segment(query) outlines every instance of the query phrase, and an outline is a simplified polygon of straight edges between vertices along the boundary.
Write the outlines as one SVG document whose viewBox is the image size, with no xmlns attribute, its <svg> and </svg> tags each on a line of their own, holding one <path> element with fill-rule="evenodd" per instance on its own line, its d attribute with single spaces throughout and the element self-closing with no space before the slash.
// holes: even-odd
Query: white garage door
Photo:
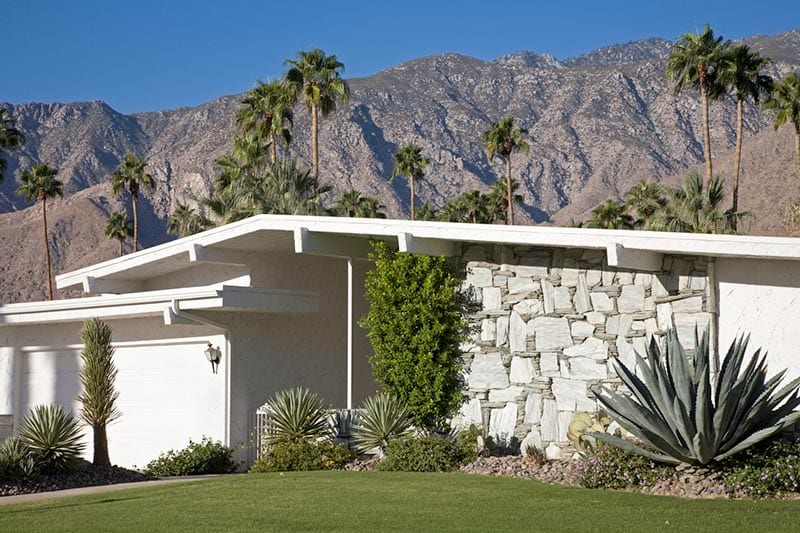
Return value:
<svg viewBox="0 0 800 533">
<path fill-rule="evenodd" d="M 115 360 L 118 369 L 117 386 L 121 418 L 108 427 L 110 457 L 112 463 L 127 467 L 136 466 L 141 468 L 164 451 L 186 447 L 190 438 L 198 442 L 204 435 L 223 442 L 225 437 L 225 364 L 220 365 L 219 374 L 213 374 L 210 365 L 203 356 L 207 338 L 197 340 L 149 345 L 124 344 L 116 347 Z M 21 411 L 25 414 L 34 405 L 44 403 L 58 403 L 72 407 L 76 414 L 81 406 L 74 400 L 79 391 L 78 372 L 80 361 L 79 350 L 50 350 L 25 353 L 23 360 Z M 92 449 L 90 428 L 86 428 L 87 458 L 91 459 Z M 224 346 L 224 338 L 210 339 L 217 345 Z"/>
</svg>

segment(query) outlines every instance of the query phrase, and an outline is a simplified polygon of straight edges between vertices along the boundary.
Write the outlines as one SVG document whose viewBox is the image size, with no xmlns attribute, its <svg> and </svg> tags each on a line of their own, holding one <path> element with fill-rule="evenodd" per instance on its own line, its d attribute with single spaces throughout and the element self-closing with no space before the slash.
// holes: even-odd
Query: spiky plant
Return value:
<svg viewBox="0 0 800 533">
<path fill-rule="evenodd" d="M 705 465 L 722 460 L 774 435 L 800 419 L 800 412 L 793 412 L 800 402 L 797 392 L 800 377 L 779 389 L 785 370 L 767 379 L 766 352 L 756 351 L 743 369 L 744 359 L 749 337 L 740 337 L 731 344 L 716 380 L 716 390 L 712 391 L 709 367 L 709 344 L 707 330 L 697 341 L 695 355 L 685 353 L 674 330 L 668 330 L 665 342 L 665 352 L 663 356 L 656 340 L 652 339 L 646 352 L 647 360 L 636 354 L 638 368 L 636 372 L 615 359 L 613 364 L 617 374 L 630 391 L 633 397 L 605 390 L 596 397 L 620 425 L 656 451 L 650 451 L 630 441 L 599 432 L 587 433 L 593 437 L 660 462 L 675 464 Z"/>
<path fill-rule="evenodd" d="M 402 436 L 410 430 L 412 424 L 405 406 L 392 395 L 385 393 L 379 393 L 365 400 L 361 407 L 362 411 L 358 416 L 357 421 L 352 430 L 354 449 L 361 454 L 377 449 L 378 455 L 382 456 L 385 448 L 390 438 Z"/>
<path fill-rule="evenodd" d="M 306 388 L 298 387 L 277 392 L 267 403 L 269 414 L 266 426 L 266 436 L 270 445 L 280 442 L 297 442 L 332 438 L 332 428 L 323 403 L 316 394 L 312 393 Z"/>
<path fill-rule="evenodd" d="M 79 374 L 82 390 L 77 399 L 82 403 L 81 418 L 87 425 L 92 427 L 94 448 L 93 463 L 99 466 L 110 467 L 107 433 L 107 425 L 119 418 L 121 414 L 116 405 L 119 393 L 115 388 L 117 370 L 113 360 L 114 350 L 111 343 L 112 330 L 108 324 L 95 317 L 84 322 L 84 326 L 81 335 L 84 346 L 81 357 L 83 363 Z"/>
<path fill-rule="evenodd" d="M 0 443 L 0 482 L 8 480 L 20 480 L 29 481 L 37 478 L 37 471 L 35 462 L 30 450 L 19 436 L 9 436 Z"/>
<path fill-rule="evenodd" d="M 69 413 L 65 412 L 61 405 L 36 405 L 23 422 L 20 432 L 20 438 L 29 449 L 37 465 L 43 473 L 47 474 L 71 471 L 76 465 L 79 457 L 85 446 L 81 441 L 82 437 L 78 421 Z"/>
</svg>

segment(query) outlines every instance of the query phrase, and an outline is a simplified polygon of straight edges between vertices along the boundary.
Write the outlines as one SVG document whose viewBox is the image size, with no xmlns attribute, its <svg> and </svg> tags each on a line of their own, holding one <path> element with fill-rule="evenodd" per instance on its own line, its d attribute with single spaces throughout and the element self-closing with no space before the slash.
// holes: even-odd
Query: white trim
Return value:
<svg viewBox="0 0 800 533">
<path fill-rule="evenodd" d="M 353 334 L 353 293 L 354 289 L 353 278 L 353 258 L 347 258 L 347 291 L 348 296 L 347 301 L 347 410 L 353 409 L 353 353 L 354 349 Z"/>
</svg>

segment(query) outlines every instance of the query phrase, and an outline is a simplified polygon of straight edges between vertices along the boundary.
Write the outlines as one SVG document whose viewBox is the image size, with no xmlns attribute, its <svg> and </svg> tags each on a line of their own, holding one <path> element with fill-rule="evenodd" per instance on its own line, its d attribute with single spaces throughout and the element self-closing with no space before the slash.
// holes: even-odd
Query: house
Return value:
<svg viewBox="0 0 800 533">
<path fill-rule="evenodd" d="M 58 288 L 82 288 L 85 297 L 47 302 L 10 304 L 0 307 L 0 432 L 13 432 L 33 405 L 56 402 L 77 411 L 82 322 L 96 316 L 112 325 L 121 417 L 108 431 L 111 460 L 120 466 L 143 466 L 161 452 L 207 436 L 235 447 L 239 460 L 249 460 L 256 409 L 279 389 L 306 385 L 334 407 L 353 408 L 378 388 L 371 375 L 368 339 L 356 322 L 369 309 L 363 295 L 371 240 L 384 240 L 401 251 L 449 256 L 463 281 L 471 337 L 462 344 L 466 401 L 455 422 L 483 424 L 501 442 L 541 445 L 553 457 L 569 452 L 566 429 L 575 411 L 598 409 L 591 388 L 598 384 L 619 385 L 608 361 L 615 356 L 633 365 L 633 350 L 642 349 L 648 336 L 659 336 L 674 326 L 687 348 L 693 349 L 695 328 L 710 328 L 712 346 L 725 347 L 740 331 L 751 332 L 751 345 L 769 348 L 771 372 L 788 367 L 790 376 L 800 375 L 799 338 L 792 334 L 800 309 L 800 240 L 788 238 L 684 234 L 546 227 L 481 225 L 391 220 L 261 215 L 56 277 Z M 222 353 L 216 374 L 204 353 L 210 343 Z"/>
</svg>

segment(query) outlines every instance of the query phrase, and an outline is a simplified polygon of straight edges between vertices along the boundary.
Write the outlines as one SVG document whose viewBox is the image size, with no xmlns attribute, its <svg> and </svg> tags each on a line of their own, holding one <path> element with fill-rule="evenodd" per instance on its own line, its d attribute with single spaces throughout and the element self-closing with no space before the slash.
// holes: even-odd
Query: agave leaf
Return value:
<svg viewBox="0 0 800 533">
<path fill-rule="evenodd" d="M 786 427 L 800 420 L 800 411 L 792 413 L 784 418 L 775 425 L 755 432 L 725 452 L 715 456 L 715 460 L 720 461 L 735 454 L 776 434 Z"/>
<path fill-rule="evenodd" d="M 671 464 L 681 464 L 681 462 L 667 455 L 655 453 L 645 449 L 628 440 L 617 437 L 606 433 L 593 432 L 588 435 L 596 439 L 613 445 L 624 450 L 649 458 L 656 461 Z"/>
</svg>

